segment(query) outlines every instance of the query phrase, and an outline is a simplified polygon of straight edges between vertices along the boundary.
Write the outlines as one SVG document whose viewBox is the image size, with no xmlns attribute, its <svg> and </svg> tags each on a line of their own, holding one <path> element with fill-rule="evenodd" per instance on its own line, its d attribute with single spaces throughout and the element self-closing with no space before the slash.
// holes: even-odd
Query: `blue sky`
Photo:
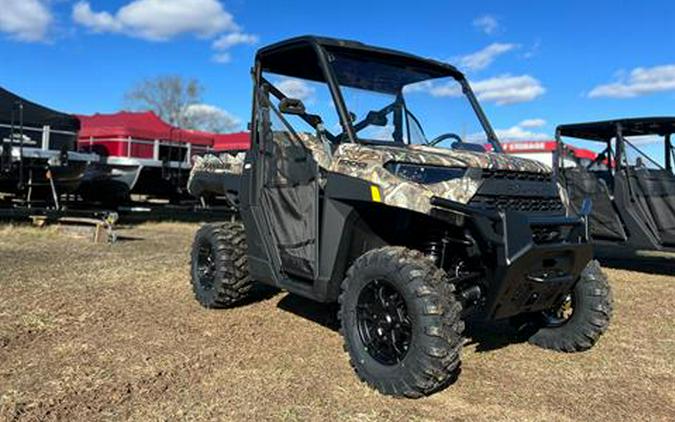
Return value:
<svg viewBox="0 0 675 422">
<path fill-rule="evenodd" d="M 449 61 L 464 68 L 482 96 L 485 111 L 504 138 L 541 138 L 551 134 L 557 123 L 628 116 L 675 114 L 675 1 L 567 1 L 563 2 L 499 1 L 467 2 L 351 1 L 328 2 L 180 0 L 91 0 L 87 2 L 63 0 L 0 0 L 0 49 L 3 57 L 0 69 L 0 85 L 19 94 L 58 109 L 79 113 L 114 112 L 123 106 L 123 93 L 139 80 L 161 74 L 178 74 L 199 79 L 205 87 L 204 103 L 227 111 L 244 122 L 248 121 L 251 90 L 249 71 L 256 48 L 287 37 L 303 34 L 317 34 L 353 39 Z"/>
</svg>

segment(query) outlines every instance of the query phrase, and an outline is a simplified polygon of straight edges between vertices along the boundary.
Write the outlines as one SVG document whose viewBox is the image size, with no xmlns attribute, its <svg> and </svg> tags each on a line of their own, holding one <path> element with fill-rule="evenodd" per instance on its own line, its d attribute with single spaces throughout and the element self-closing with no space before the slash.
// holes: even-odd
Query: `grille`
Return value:
<svg viewBox="0 0 675 422">
<path fill-rule="evenodd" d="M 545 173 L 525 172 L 496 169 L 484 169 L 482 172 L 483 179 L 497 179 L 527 181 L 531 181 L 546 182 L 551 180 L 551 175 Z"/>
<path fill-rule="evenodd" d="M 476 206 L 483 208 L 492 209 L 511 210 L 526 213 L 545 213 L 560 212 L 564 211 L 564 207 L 560 199 L 555 197 L 549 198 L 514 196 L 491 196 L 478 194 L 471 200 L 470 204 Z"/>
</svg>

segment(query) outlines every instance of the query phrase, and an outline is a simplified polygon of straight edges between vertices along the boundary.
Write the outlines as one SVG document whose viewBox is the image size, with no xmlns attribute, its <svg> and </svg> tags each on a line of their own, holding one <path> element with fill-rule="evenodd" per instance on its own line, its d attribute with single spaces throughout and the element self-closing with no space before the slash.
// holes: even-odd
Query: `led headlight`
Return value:
<svg viewBox="0 0 675 422">
<path fill-rule="evenodd" d="M 447 167 L 397 162 L 387 162 L 384 166 L 387 170 L 397 176 L 416 183 L 423 184 L 432 184 L 462 178 L 466 172 L 466 168 Z"/>
</svg>

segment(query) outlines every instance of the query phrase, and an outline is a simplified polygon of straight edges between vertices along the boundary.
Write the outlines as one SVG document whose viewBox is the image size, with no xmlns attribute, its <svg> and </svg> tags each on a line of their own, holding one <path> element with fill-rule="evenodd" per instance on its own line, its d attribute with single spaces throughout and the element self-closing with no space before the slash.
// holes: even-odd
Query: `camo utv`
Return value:
<svg viewBox="0 0 675 422">
<path fill-rule="evenodd" d="M 466 318 L 482 320 L 511 319 L 530 328 L 532 344 L 569 352 L 589 349 L 608 326 L 611 310 L 610 286 L 592 256 L 588 238 L 588 203 L 578 215 L 568 215 L 548 168 L 536 162 L 502 154 L 501 146 L 463 74 L 448 64 L 355 42 L 303 36 L 269 46 L 257 52 L 253 75 L 252 146 L 240 165 L 232 165 L 233 157 L 210 157 L 196 166 L 191 179 L 192 193 L 226 195 L 237 209 L 238 221 L 204 226 L 197 232 L 192 251 L 192 283 L 197 300 L 206 307 L 231 307 L 246 298 L 256 280 L 323 303 L 339 302 L 341 329 L 351 362 L 360 378 L 382 393 L 412 397 L 427 395 L 449 385 L 458 374 Z M 495 153 L 485 153 L 484 143 L 490 143 Z M 430 130 L 440 135 L 431 139 L 424 134 Z"/>
</svg>

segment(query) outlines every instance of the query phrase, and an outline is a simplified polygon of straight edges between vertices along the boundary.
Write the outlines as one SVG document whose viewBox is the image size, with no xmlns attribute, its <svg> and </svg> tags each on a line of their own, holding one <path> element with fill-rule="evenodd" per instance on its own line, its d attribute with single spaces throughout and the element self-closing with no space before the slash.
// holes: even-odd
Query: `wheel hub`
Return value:
<svg viewBox="0 0 675 422">
<path fill-rule="evenodd" d="M 212 288 L 214 283 L 216 269 L 215 266 L 215 262 L 212 249 L 210 245 L 202 245 L 199 249 L 197 264 L 197 270 L 199 278 L 199 283 L 203 288 L 208 290 Z"/>
<path fill-rule="evenodd" d="M 574 299 L 573 295 L 569 292 L 563 299 L 559 306 L 551 310 L 543 312 L 543 315 L 547 326 L 554 327 L 560 326 L 564 324 L 570 320 L 574 312 Z"/>
<path fill-rule="evenodd" d="M 391 283 L 381 280 L 375 280 L 368 283 L 362 290 L 358 298 L 356 315 L 358 332 L 365 349 L 378 362 L 385 365 L 393 365 L 402 361 L 408 351 L 412 335 L 412 325 L 410 321 L 404 298 Z"/>
</svg>

